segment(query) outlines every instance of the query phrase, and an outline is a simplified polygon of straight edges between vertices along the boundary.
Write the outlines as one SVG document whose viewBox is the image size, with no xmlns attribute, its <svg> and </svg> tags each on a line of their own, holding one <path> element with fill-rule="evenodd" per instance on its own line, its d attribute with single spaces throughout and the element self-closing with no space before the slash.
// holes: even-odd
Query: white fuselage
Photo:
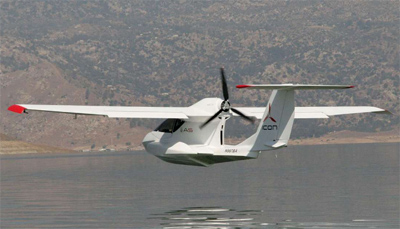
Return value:
<svg viewBox="0 0 400 229">
<path fill-rule="evenodd" d="M 203 118 L 193 118 L 190 120 L 168 119 L 163 122 L 157 129 L 147 134 L 143 140 L 143 144 L 147 152 L 156 156 L 165 161 L 178 164 L 206 166 L 216 163 L 238 160 L 257 158 L 258 153 L 250 152 L 250 146 L 242 145 L 233 146 L 224 144 L 224 133 L 226 120 L 232 116 L 229 112 L 223 112 L 219 117 L 203 128 L 199 126 L 206 120 Z M 219 110 L 222 100 L 218 98 L 206 98 L 193 105 L 194 110 L 200 109 L 205 112 L 212 114 Z"/>
</svg>

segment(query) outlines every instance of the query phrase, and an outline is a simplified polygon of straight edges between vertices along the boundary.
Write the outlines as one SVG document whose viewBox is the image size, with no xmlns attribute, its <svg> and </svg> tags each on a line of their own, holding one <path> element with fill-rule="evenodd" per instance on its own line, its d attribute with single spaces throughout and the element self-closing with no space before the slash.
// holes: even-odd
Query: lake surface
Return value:
<svg viewBox="0 0 400 229">
<path fill-rule="evenodd" d="M 373 144 L 310 146 L 294 146 L 263 154 L 257 160 L 252 160 L 217 164 L 207 168 L 168 164 L 145 152 L 121 152 L 99 153 L 54 154 L 19 155 L 1 156 L 0 162 L 1 176 L 0 184 L 1 192 L 1 228 L 53 228 L 57 227 L 126 228 L 304 228 L 399 228 L 399 143 L 393 144 Z"/>
</svg>

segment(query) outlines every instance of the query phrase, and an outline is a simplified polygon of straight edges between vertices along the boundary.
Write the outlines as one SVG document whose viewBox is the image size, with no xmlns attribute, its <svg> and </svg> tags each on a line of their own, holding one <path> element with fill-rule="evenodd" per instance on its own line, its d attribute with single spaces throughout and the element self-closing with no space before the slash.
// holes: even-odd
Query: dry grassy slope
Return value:
<svg viewBox="0 0 400 229">
<path fill-rule="evenodd" d="M 2 78 L 0 88 L 1 93 L 0 114 L 1 125 L 0 131 L 26 141 L 31 142 L 67 148 L 74 149 L 89 149 L 94 143 L 96 150 L 106 145 L 110 148 L 132 148 L 138 146 L 148 129 L 142 128 L 130 129 L 128 121 L 89 116 L 80 116 L 75 120 L 72 115 L 33 112 L 29 114 L 18 114 L 7 111 L 7 107 L 15 103 L 52 104 L 60 104 L 85 105 L 85 88 L 76 86 L 74 83 L 68 81 L 64 78 L 63 73 L 57 66 L 48 62 L 42 62 L 29 68 L 25 71 L 18 71 L 1 75 Z M 102 101 L 93 93 L 87 102 L 90 104 L 98 104 Z M 126 145 L 127 142 L 131 142 L 131 145 Z M 117 138 L 117 133 L 120 133 L 119 138 Z"/>
<path fill-rule="evenodd" d="M 394 143 L 392 142 L 400 143 L 400 135 L 399 128 L 395 130 L 373 133 L 358 132 L 345 130 L 336 132 L 332 132 L 317 138 L 294 139 L 289 142 L 290 145 L 309 145 L 332 144 L 345 144 L 368 143 Z"/>
<path fill-rule="evenodd" d="M 75 152 L 71 150 L 48 146 L 43 145 L 33 144 L 17 140 L 6 135 L 0 133 L 0 154 L 18 154 L 39 153 L 70 153 Z"/>
</svg>

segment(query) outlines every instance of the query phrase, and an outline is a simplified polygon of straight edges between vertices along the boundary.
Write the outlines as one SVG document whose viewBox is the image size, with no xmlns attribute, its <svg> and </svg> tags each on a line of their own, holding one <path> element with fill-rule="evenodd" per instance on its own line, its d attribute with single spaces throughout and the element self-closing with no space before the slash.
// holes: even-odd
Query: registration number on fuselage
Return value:
<svg viewBox="0 0 400 229">
<path fill-rule="evenodd" d="M 236 149 L 225 149 L 225 153 L 236 153 L 239 151 Z"/>
</svg>

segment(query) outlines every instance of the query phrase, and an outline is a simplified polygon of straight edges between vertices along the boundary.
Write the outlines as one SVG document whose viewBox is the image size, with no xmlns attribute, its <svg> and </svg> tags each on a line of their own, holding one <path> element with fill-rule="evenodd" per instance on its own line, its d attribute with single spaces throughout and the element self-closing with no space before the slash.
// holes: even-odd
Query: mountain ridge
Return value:
<svg viewBox="0 0 400 229">
<path fill-rule="evenodd" d="M 387 109 L 396 114 L 392 116 L 366 115 L 353 115 L 322 120 L 296 121 L 293 133 L 294 138 L 320 136 L 326 133 L 346 129 L 357 131 L 382 131 L 394 129 L 398 126 L 400 106 L 398 101 L 399 81 L 399 60 L 398 1 L 386 1 L 381 3 L 357 1 L 349 2 L 259 2 L 243 1 L 232 4 L 223 4 L 219 2 L 186 2 L 163 3 L 114 1 L 105 2 L 23 1 L 2 1 L 0 9 L 1 35 L 0 87 L 1 91 L 0 108 L 1 132 L 24 140 L 69 148 L 74 148 L 84 145 L 109 145 L 117 142 L 134 146 L 139 145 L 144 133 L 154 128 L 161 120 L 124 120 L 84 117 L 73 120 L 71 116 L 50 114 L 30 114 L 26 116 L 18 116 L 7 111 L 7 106 L 16 103 L 34 103 L 88 105 L 155 106 L 188 106 L 205 97 L 221 97 L 218 68 L 225 67 L 232 99 L 242 106 L 265 106 L 269 93 L 233 89 L 235 84 L 263 83 L 357 84 L 353 90 L 319 92 L 307 91 L 296 94 L 296 106 L 372 105 Z M 229 120 L 227 137 L 241 137 L 250 135 L 254 128 L 238 120 Z"/>
</svg>

